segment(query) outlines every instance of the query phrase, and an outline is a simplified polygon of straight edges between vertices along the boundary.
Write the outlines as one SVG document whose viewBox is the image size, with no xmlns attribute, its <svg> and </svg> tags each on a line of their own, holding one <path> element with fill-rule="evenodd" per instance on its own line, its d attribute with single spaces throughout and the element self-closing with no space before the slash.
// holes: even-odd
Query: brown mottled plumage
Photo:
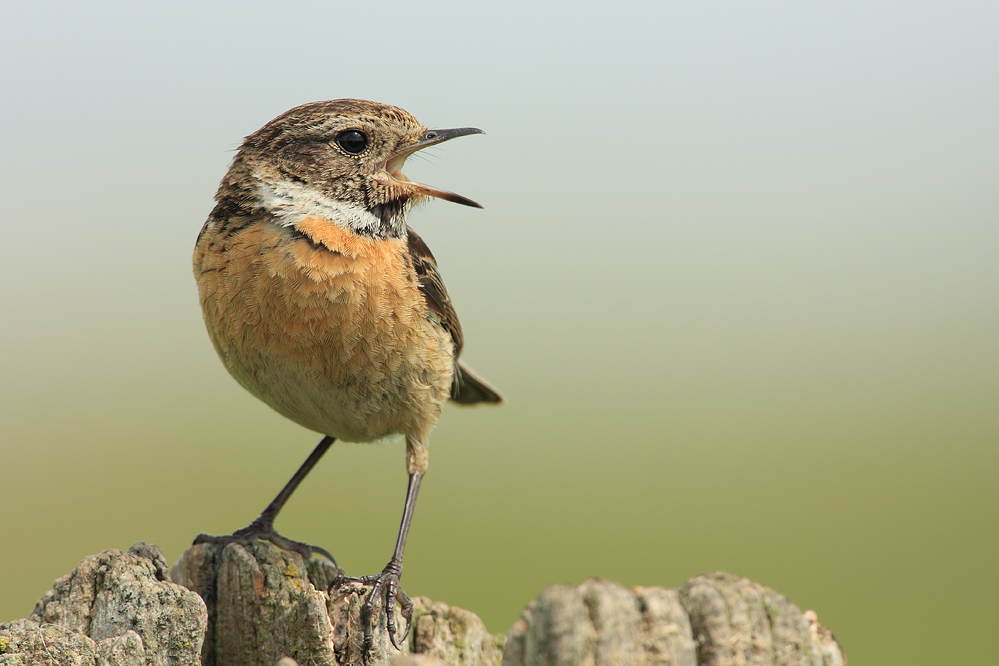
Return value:
<svg viewBox="0 0 999 666">
<path fill-rule="evenodd" d="M 398 585 L 406 536 L 422 475 L 428 466 L 428 436 L 447 398 L 463 404 L 503 402 L 498 392 L 457 360 L 463 346 L 462 330 L 431 252 L 422 239 L 405 224 L 411 206 L 428 196 L 478 206 L 464 197 L 408 180 L 400 170 L 407 156 L 421 148 L 481 130 L 429 130 L 403 109 L 357 99 L 308 104 L 288 111 L 245 139 L 216 195 L 217 204 L 199 236 L 194 255 L 194 269 L 208 333 L 226 368 L 242 386 L 287 418 L 327 436 L 274 501 L 252 525 L 227 537 L 199 536 L 198 541 L 223 545 L 231 541 L 264 538 L 307 555 L 323 550 L 286 539 L 273 530 L 273 519 L 295 488 L 337 438 L 364 442 L 399 433 L 405 435 L 410 480 L 403 520 L 393 558 L 380 575 L 361 579 L 374 585 L 365 608 L 369 616 L 366 644 L 370 648 L 373 600 L 383 593 L 389 625 L 394 629 L 391 601 L 398 597 L 407 620 L 412 606 Z"/>
</svg>

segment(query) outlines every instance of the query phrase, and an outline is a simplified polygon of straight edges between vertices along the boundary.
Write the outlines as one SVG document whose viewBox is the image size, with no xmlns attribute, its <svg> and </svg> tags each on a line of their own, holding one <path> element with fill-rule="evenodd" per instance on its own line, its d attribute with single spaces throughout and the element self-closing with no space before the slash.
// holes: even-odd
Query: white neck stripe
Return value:
<svg viewBox="0 0 999 666">
<path fill-rule="evenodd" d="M 364 207 L 347 204 L 332 198 L 305 184 L 283 179 L 276 182 L 269 182 L 256 173 L 255 178 L 258 184 L 256 193 L 259 205 L 279 220 L 280 226 L 293 226 L 306 217 L 316 217 L 332 221 L 340 225 L 361 233 L 376 233 L 382 226 L 381 220 Z"/>
</svg>

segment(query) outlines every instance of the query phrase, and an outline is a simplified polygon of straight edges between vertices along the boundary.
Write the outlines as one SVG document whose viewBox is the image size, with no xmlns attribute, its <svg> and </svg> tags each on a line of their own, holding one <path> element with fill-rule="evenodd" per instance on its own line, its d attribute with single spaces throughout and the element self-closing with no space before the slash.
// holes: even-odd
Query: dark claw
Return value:
<svg viewBox="0 0 999 666">
<path fill-rule="evenodd" d="M 319 555 L 325 558 L 333 564 L 337 571 L 342 571 L 334 557 L 330 552 L 323 548 L 317 546 L 311 545 L 311 552 Z"/>
<path fill-rule="evenodd" d="M 404 643 L 407 639 L 411 629 L 411 623 L 414 606 L 409 596 L 399 587 L 398 590 L 397 598 L 400 602 L 402 615 L 406 622 L 406 629 L 402 638 Z"/>
<path fill-rule="evenodd" d="M 405 641 L 410 632 L 414 604 L 402 589 L 399 583 L 401 568 L 396 562 L 392 561 L 385 568 L 381 574 L 361 577 L 354 577 L 341 574 L 335 577 L 328 588 L 331 593 L 348 581 L 371 586 L 371 589 L 361 608 L 361 620 L 364 624 L 364 631 L 362 649 L 362 659 L 365 664 L 369 662 L 374 640 L 374 629 L 378 623 L 378 618 L 375 612 L 375 602 L 380 599 L 386 616 L 386 628 L 389 634 L 390 641 L 397 650 L 403 651 L 396 636 L 397 631 L 394 606 L 396 601 L 400 602 L 402 618 L 406 621 L 406 629 L 401 641 Z"/>
</svg>

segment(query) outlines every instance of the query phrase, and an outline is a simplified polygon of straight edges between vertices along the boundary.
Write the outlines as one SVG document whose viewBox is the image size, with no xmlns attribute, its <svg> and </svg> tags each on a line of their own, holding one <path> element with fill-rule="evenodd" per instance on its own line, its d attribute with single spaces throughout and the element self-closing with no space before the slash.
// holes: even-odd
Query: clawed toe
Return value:
<svg viewBox="0 0 999 666">
<path fill-rule="evenodd" d="M 262 540 L 267 541 L 285 550 L 296 552 L 301 555 L 307 563 L 315 553 L 329 560 L 338 571 L 342 571 L 332 554 L 324 548 L 289 539 L 276 532 L 271 526 L 258 524 L 256 521 L 245 528 L 238 530 L 230 535 L 216 536 L 204 534 L 199 534 L 194 541 L 194 545 L 206 543 L 215 545 L 218 553 L 229 543 L 249 544 L 256 540 Z"/>
<path fill-rule="evenodd" d="M 323 557 L 331 563 L 338 573 L 342 575 L 342 570 L 331 553 L 320 547 L 289 539 L 279 534 L 269 525 L 255 521 L 248 526 L 229 535 L 217 536 L 200 533 L 194 540 L 193 545 L 210 544 L 214 546 L 217 563 L 225 546 L 231 543 L 250 544 L 257 540 L 263 540 L 273 544 L 282 549 L 300 554 L 307 565 L 314 553 Z M 202 596 L 207 601 L 215 597 L 218 571 L 216 566 Z"/>
<path fill-rule="evenodd" d="M 369 660 L 374 642 L 374 632 L 379 623 L 379 613 L 384 611 L 386 619 L 386 628 L 392 645 L 398 650 L 402 650 L 397 634 L 395 611 L 395 602 L 398 601 L 402 618 L 407 625 L 400 641 L 405 641 L 409 634 L 413 609 L 413 602 L 400 586 L 401 564 L 391 561 L 385 568 L 381 574 L 361 577 L 352 577 L 344 575 L 337 576 L 330 587 L 331 591 L 347 582 L 361 583 L 371 588 L 361 608 L 361 621 L 364 627 L 363 642 L 363 659 L 366 664 Z"/>
</svg>

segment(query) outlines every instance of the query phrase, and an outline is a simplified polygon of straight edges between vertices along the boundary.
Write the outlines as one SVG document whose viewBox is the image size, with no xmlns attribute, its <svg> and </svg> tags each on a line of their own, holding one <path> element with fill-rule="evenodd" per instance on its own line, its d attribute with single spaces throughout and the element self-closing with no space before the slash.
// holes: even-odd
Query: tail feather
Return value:
<svg viewBox="0 0 999 666">
<path fill-rule="evenodd" d="M 458 361 L 455 368 L 455 374 L 451 389 L 451 400 L 457 403 L 465 405 L 472 405 L 482 403 L 502 404 L 506 401 L 501 394 L 484 379 L 479 376 L 462 362 Z"/>
</svg>

